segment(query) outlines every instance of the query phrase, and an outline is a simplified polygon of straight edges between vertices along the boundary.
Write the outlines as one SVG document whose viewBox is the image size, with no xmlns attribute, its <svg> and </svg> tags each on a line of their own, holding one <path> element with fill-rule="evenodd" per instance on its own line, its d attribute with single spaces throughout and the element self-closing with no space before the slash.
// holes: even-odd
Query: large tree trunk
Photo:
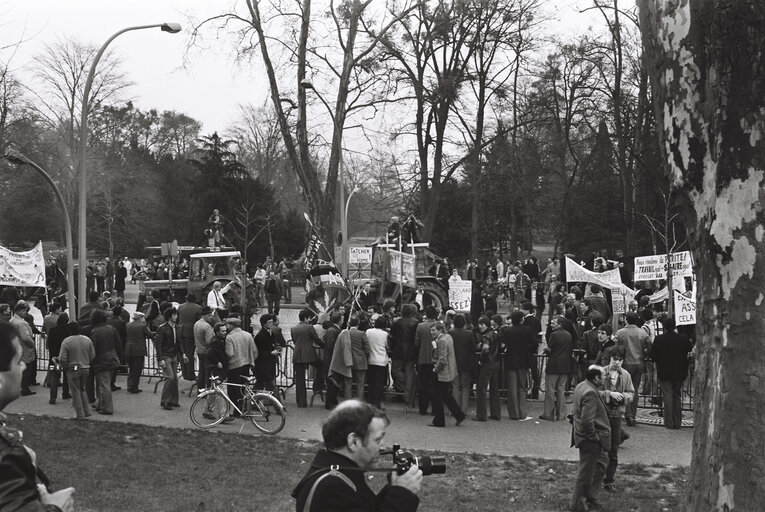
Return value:
<svg viewBox="0 0 765 512">
<path fill-rule="evenodd" d="M 738 0 L 640 0 L 640 23 L 653 90 L 657 127 L 669 177 L 684 199 L 685 221 L 691 240 L 699 288 L 697 294 L 698 321 L 695 393 L 695 425 L 689 503 L 692 512 L 761 510 L 765 501 L 765 429 L 765 388 L 762 377 L 765 360 L 762 338 L 765 327 L 765 278 L 765 79 L 763 53 L 765 46 L 765 11 L 761 3 Z"/>
</svg>

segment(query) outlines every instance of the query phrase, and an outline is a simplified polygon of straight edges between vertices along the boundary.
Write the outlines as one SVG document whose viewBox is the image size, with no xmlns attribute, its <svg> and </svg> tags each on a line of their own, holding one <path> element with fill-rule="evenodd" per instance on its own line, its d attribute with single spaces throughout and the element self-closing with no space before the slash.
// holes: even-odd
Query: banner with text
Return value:
<svg viewBox="0 0 765 512">
<path fill-rule="evenodd" d="M 450 279 L 448 294 L 450 308 L 455 310 L 457 312 L 469 312 L 471 307 L 472 287 L 473 283 L 469 280 L 451 281 Z"/>
<path fill-rule="evenodd" d="M 696 323 L 696 303 L 691 292 L 687 292 L 685 294 L 675 291 L 674 296 L 674 308 L 676 323 L 678 325 L 690 325 Z"/>
<path fill-rule="evenodd" d="M 349 247 L 349 266 L 348 270 L 350 279 L 367 279 L 371 278 L 372 257 L 372 247 Z"/>
<path fill-rule="evenodd" d="M 621 289 L 622 283 L 618 268 L 604 272 L 598 273 L 588 270 L 567 257 L 566 260 L 566 281 L 570 283 L 575 282 L 586 282 L 599 284 L 601 286 L 610 289 Z"/>
<path fill-rule="evenodd" d="M 638 257 L 634 259 L 635 264 L 634 277 L 634 282 L 644 281 L 666 279 L 667 275 L 667 258 L 666 254 Z M 683 251 L 672 254 L 670 259 L 673 276 L 691 277 L 693 273 L 691 256 L 689 251 Z"/>
<path fill-rule="evenodd" d="M 400 283 L 407 286 L 416 287 L 415 258 L 413 255 L 394 250 L 389 250 L 389 275 L 392 282 Z"/>
<path fill-rule="evenodd" d="M 19 286 L 42 287 L 46 287 L 45 274 L 45 264 L 43 254 L 42 243 L 40 241 L 31 251 L 12 251 L 4 247 L 0 246 L 0 284 L 4 285 Z"/>
</svg>

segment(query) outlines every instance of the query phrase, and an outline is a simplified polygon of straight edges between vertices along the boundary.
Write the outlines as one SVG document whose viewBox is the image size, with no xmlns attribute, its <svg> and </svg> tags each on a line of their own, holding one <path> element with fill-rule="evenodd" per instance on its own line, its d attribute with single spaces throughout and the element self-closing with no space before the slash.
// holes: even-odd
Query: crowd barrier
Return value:
<svg viewBox="0 0 765 512">
<path fill-rule="evenodd" d="M 655 364 L 651 360 L 647 360 L 638 395 L 638 407 L 650 409 L 661 409 L 662 405 L 661 390 L 656 374 Z M 294 385 L 294 377 L 292 361 L 293 347 L 291 340 L 287 339 L 287 345 L 280 355 L 278 363 L 276 385 L 283 393 Z M 147 339 L 147 355 L 144 362 L 144 368 L 142 376 L 154 378 L 161 377 L 162 371 L 159 367 L 156 358 L 155 347 L 151 340 Z M 37 371 L 48 371 L 49 360 L 45 334 L 35 334 L 35 340 L 37 352 Z M 683 384 L 682 391 L 682 409 L 688 411 L 693 411 L 693 383 L 694 365 L 691 364 L 688 377 Z M 544 354 L 537 354 L 536 359 L 537 368 L 540 376 L 540 390 L 545 391 L 545 370 L 547 358 Z M 504 369 L 502 367 L 500 381 L 500 396 L 504 399 L 506 395 Z M 576 383 L 578 372 L 573 371 L 570 379 L 572 389 Z M 310 389 L 314 375 L 312 370 L 307 381 L 307 388 Z M 478 373 L 477 361 L 473 374 L 476 380 Z M 195 357 L 195 373 L 198 368 L 198 361 Z M 576 368 L 576 362 L 572 360 L 572 369 Z M 288 330 L 285 334 L 289 338 Z M 531 386 L 531 378 L 528 385 Z"/>
</svg>

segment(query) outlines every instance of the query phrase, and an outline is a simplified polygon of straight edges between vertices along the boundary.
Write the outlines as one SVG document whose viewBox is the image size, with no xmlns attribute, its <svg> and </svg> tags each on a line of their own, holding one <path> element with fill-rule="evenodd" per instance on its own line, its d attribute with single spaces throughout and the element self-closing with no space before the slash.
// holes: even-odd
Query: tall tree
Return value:
<svg viewBox="0 0 765 512">
<path fill-rule="evenodd" d="M 735 0 L 706 0 L 667 2 L 660 0 L 640 0 L 640 24 L 653 94 L 657 129 L 668 179 L 682 199 L 682 211 L 694 257 L 697 279 L 697 348 L 695 380 L 694 437 L 689 494 L 689 511 L 759 511 L 765 501 L 765 463 L 760 455 L 765 449 L 763 433 L 765 390 L 761 384 L 765 355 L 760 336 L 765 329 L 765 309 L 762 290 L 765 286 L 765 88 L 765 11 L 760 3 Z"/>
</svg>

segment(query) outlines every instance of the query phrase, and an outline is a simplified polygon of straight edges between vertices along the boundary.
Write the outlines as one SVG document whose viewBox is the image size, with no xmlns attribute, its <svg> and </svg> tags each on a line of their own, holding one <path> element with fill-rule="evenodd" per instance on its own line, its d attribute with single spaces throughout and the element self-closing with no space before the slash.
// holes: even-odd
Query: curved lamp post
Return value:
<svg viewBox="0 0 765 512">
<path fill-rule="evenodd" d="M 344 196 L 345 193 L 344 184 L 343 143 L 342 145 L 343 132 L 340 126 L 339 126 L 330 106 L 319 92 L 315 88 L 310 80 L 304 78 L 300 83 L 300 87 L 306 90 L 313 90 L 318 98 L 326 107 L 331 117 L 336 135 L 340 138 L 339 165 L 338 173 L 339 181 L 339 198 L 341 209 L 345 206 L 345 210 L 340 212 L 341 230 L 341 253 L 342 257 L 341 266 L 341 272 L 343 279 L 347 280 L 348 274 L 348 265 L 347 224 L 347 205 Z M 348 200 L 350 202 L 350 194 Z"/>
<path fill-rule="evenodd" d="M 86 292 L 86 280 L 85 273 L 87 254 L 86 226 L 87 202 L 87 169 L 86 165 L 87 155 L 87 120 L 89 108 L 90 93 L 97 65 L 109 44 L 117 37 L 126 32 L 145 29 L 159 28 L 164 32 L 177 33 L 182 30 L 181 25 L 176 23 L 157 24 L 127 27 L 113 34 L 101 47 L 97 53 L 90 67 L 85 84 L 82 101 L 80 132 L 79 177 L 79 197 L 78 254 L 79 270 L 78 279 L 78 294 L 83 303 L 87 301 Z M 80 312 L 76 311 L 72 318 L 76 318 Z"/>
<path fill-rule="evenodd" d="M 58 187 L 50 176 L 44 169 L 17 150 L 8 148 L 5 153 L 4 158 L 14 164 L 31 166 L 41 174 L 53 189 L 62 211 L 64 220 L 67 270 L 67 299 L 70 315 L 73 321 L 76 315 L 74 268 L 72 240 L 72 229 L 69 212 L 63 196 Z M 82 266 L 80 272 L 83 273 Z"/>
</svg>

